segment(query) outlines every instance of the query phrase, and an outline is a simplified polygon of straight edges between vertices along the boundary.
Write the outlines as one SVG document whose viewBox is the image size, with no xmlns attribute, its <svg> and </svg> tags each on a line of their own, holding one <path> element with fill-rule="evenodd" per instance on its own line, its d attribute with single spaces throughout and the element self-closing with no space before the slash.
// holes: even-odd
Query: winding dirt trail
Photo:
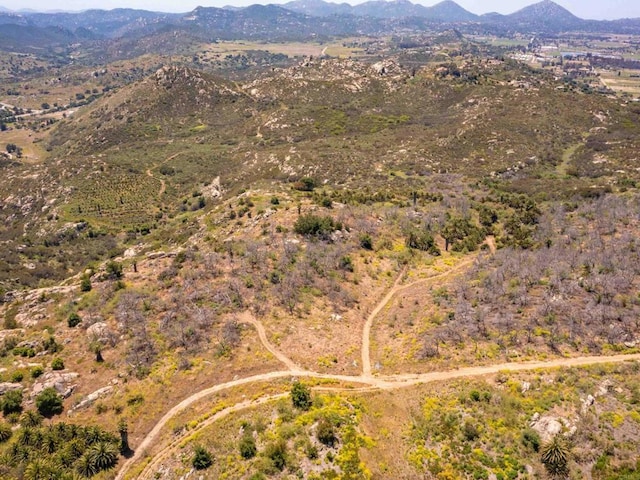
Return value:
<svg viewBox="0 0 640 480">
<path fill-rule="evenodd" d="M 361 352 L 362 360 L 362 375 L 365 377 L 370 377 L 372 373 L 370 354 L 370 333 L 373 322 L 375 318 L 379 313 L 388 303 L 395 294 L 403 288 L 400 284 L 407 271 L 407 267 L 404 267 L 399 274 L 390 290 L 376 306 L 369 315 L 363 328 L 363 332 Z"/>
<path fill-rule="evenodd" d="M 461 270 L 475 261 L 476 257 L 474 255 L 472 258 L 464 260 L 456 265 L 448 271 L 425 278 L 414 281 L 405 285 L 400 284 L 406 272 L 406 268 L 402 270 L 391 289 L 372 311 L 368 317 L 363 328 L 362 345 L 362 375 L 369 378 L 372 374 L 370 346 L 370 338 L 371 330 L 374 320 L 380 312 L 390 301 L 397 293 L 415 286 L 423 284 L 427 285 L 434 281 L 443 279 L 456 274 Z"/>
<path fill-rule="evenodd" d="M 161 186 L 159 190 L 157 195 L 158 197 L 162 197 L 162 196 L 166 190 L 166 184 L 165 180 L 161 178 L 161 179 L 158 180 L 161 182 Z M 150 177 L 154 179 L 156 179 L 151 170 L 151 168 L 150 168 L 146 170 L 146 174 Z"/>
<path fill-rule="evenodd" d="M 165 164 L 169 161 L 186 152 L 180 151 L 168 157 L 163 161 L 159 164 L 155 164 L 154 166 L 147 169 L 146 174 L 150 177 L 156 179 L 156 178 L 153 174 L 152 170 L 160 166 Z M 157 179 L 162 183 L 157 195 L 159 199 L 166 192 L 166 181 L 162 178 Z"/>
<path fill-rule="evenodd" d="M 244 311 L 239 317 L 239 321 L 242 323 L 249 323 L 255 327 L 262 345 L 291 371 L 300 371 L 303 370 L 290 359 L 272 345 L 267 338 L 265 329 L 262 323 L 255 318 L 249 311 Z"/>
</svg>

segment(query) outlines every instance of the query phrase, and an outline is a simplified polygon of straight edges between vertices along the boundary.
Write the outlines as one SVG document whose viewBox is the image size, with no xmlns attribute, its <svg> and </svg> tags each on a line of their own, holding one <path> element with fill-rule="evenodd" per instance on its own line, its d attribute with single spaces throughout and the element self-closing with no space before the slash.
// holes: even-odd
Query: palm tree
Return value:
<svg viewBox="0 0 640 480">
<path fill-rule="evenodd" d="M 7 441 L 11 438 L 12 434 L 12 430 L 10 425 L 5 422 L 0 422 L 0 443 L 3 443 Z"/>
<path fill-rule="evenodd" d="M 44 417 L 40 413 L 35 410 L 28 410 L 23 413 L 20 418 L 20 422 L 21 426 L 26 427 L 37 427 L 41 425 Z"/>
<path fill-rule="evenodd" d="M 58 448 L 58 441 L 57 437 L 53 434 L 48 432 L 44 435 L 41 448 L 48 454 L 52 454 L 56 452 Z"/>
<path fill-rule="evenodd" d="M 569 473 L 568 464 L 569 448 L 566 442 L 562 436 L 556 435 L 552 440 L 544 445 L 541 450 L 541 460 L 545 467 L 549 475 L 553 478 L 567 478 Z"/>
<path fill-rule="evenodd" d="M 25 469 L 23 476 L 24 480 L 59 480 L 63 477 L 61 472 L 47 461 L 40 459 L 35 459 L 29 463 Z"/>
<path fill-rule="evenodd" d="M 85 441 L 81 438 L 75 438 L 67 443 L 65 447 L 65 451 L 74 461 L 83 455 L 86 450 L 87 446 Z"/>
<path fill-rule="evenodd" d="M 121 418 L 118 424 L 118 432 L 120 435 L 120 453 L 125 455 L 131 452 L 131 450 L 128 441 L 128 424 L 126 418 Z"/>
<path fill-rule="evenodd" d="M 90 458 L 88 451 L 87 453 L 83 455 L 76 461 L 75 465 L 75 469 L 78 473 L 84 477 L 89 478 L 97 473 L 93 462 Z"/>
<path fill-rule="evenodd" d="M 11 443 L 7 452 L 10 460 L 10 465 L 15 466 L 26 461 L 29 459 L 29 455 L 30 449 L 22 445 L 17 442 Z"/>
<path fill-rule="evenodd" d="M 96 470 L 99 471 L 110 469 L 117 463 L 118 457 L 118 450 L 114 444 L 102 441 L 91 446 L 87 453 Z"/>
<path fill-rule="evenodd" d="M 24 428 L 20 429 L 17 439 L 18 444 L 25 446 L 33 446 L 35 433 L 34 429 L 29 427 Z"/>
</svg>

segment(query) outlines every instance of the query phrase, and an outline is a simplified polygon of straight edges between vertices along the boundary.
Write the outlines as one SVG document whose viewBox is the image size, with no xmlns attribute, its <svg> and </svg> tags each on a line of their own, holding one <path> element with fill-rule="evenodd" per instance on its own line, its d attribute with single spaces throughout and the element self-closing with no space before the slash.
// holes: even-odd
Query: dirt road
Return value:
<svg viewBox="0 0 640 480">
<path fill-rule="evenodd" d="M 390 291 L 385 296 L 378 304 L 368 317 L 363 329 L 362 346 L 362 375 L 367 377 L 372 375 L 370 352 L 370 336 L 373 323 L 376 317 L 380 312 L 396 294 L 402 291 L 418 285 L 427 285 L 435 281 L 443 279 L 458 273 L 465 267 L 473 263 L 476 257 L 475 256 L 458 264 L 454 267 L 446 272 L 434 275 L 423 279 L 417 280 L 405 285 L 400 284 L 406 272 L 406 268 L 401 272 Z"/>
<path fill-rule="evenodd" d="M 262 345 L 291 371 L 300 371 L 301 369 L 291 360 L 271 345 L 267 338 L 265 329 L 262 323 L 257 320 L 249 311 L 244 311 L 239 317 L 239 323 L 249 323 L 255 327 Z"/>
<path fill-rule="evenodd" d="M 446 381 L 459 378 L 491 375 L 504 371 L 524 371 L 545 368 L 570 367 L 609 363 L 619 363 L 629 361 L 640 361 L 640 353 L 629 355 L 601 356 L 589 356 L 554 360 L 517 363 L 504 363 L 487 366 L 470 367 L 438 372 L 431 372 L 423 374 L 394 375 L 385 377 L 331 375 L 305 371 L 281 371 L 262 374 L 217 385 L 200 391 L 187 398 L 169 410 L 136 448 L 133 456 L 124 463 L 115 480 L 124 479 L 128 469 L 145 455 L 147 450 L 159 435 L 161 430 L 171 418 L 194 403 L 214 393 L 249 383 L 292 377 L 306 377 L 360 383 L 370 386 L 369 390 L 374 389 L 389 390 L 408 387 L 436 381 Z M 240 410 L 261 404 L 286 395 L 281 393 L 252 401 L 242 402 L 219 412 L 198 426 L 197 430 L 204 428 L 223 417 Z M 164 458 L 177 448 L 181 442 L 175 441 L 156 454 L 144 471 L 150 473 L 151 466 L 162 460 L 157 457 Z M 331 388 L 332 391 L 355 391 L 354 389 L 346 388 Z M 143 474 L 137 478 L 146 478 Z"/>
</svg>

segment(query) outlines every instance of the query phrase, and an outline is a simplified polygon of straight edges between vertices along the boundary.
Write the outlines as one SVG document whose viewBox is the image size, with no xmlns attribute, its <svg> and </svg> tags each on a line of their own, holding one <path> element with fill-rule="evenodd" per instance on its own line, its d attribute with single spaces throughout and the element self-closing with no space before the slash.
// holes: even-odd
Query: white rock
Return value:
<svg viewBox="0 0 640 480">
<path fill-rule="evenodd" d="M 4 395 L 6 393 L 10 391 L 17 390 L 22 390 L 23 386 L 19 383 L 2 382 L 4 383 L 0 383 L 0 395 Z"/>
<path fill-rule="evenodd" d="M 34 397 L 47 388 L 54 388 L 63 398 L 67 398 L 72 394 L 76 387 L 76 385 L 70 385 L 70 383 L 80 376 L 79 374 L 74 372 L 48 372 L 38 379 L 34 385 L 31 392 L 31 396 Z"/>
<path fill-rule="evenodd" d="M 84 399 L 75 406 L 73 410 L 78 410 L 87 407 L 91 405 L 100 398 L 113 390 L 113 386 L 106 386 L 90 394 Z"/>
</svg>

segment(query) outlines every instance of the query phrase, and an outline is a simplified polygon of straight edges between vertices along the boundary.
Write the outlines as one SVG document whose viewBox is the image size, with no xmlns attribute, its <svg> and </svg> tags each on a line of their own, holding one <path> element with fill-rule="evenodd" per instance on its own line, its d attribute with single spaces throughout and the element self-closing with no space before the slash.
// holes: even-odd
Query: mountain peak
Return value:
<svg viewBox="0 0 640 480">
<path fill-rule="evenodd" d="M 531 29 L 537 30 L 556 31 L 564 31 L 577 28 L 583 26 L 584 21 L 573 14 L 568 10 L 551 0 L 544 0 L 526 7 L 512 14 L 505 17 L 519 26 L 526 26 Z"/>
<path fill-rule="evenodd" d="M 527 17 L 536 16 L 550 16 L 556 17 L 559 15 L 564 18 L 579 19 L 565 8 L 551 0 L 543 0 L 539 2 L 523 8 L 510 15 L 512 17 L 516 17 L 523 16 Z"/>
<path fill-rule="evenodd" d="M 468 11 L 452 0 L 443 0 L 428 9 L 430 13 L 429 17 L 437 20 L 459 22 L 476 20 L 478 16 Z"/>
</svg>

